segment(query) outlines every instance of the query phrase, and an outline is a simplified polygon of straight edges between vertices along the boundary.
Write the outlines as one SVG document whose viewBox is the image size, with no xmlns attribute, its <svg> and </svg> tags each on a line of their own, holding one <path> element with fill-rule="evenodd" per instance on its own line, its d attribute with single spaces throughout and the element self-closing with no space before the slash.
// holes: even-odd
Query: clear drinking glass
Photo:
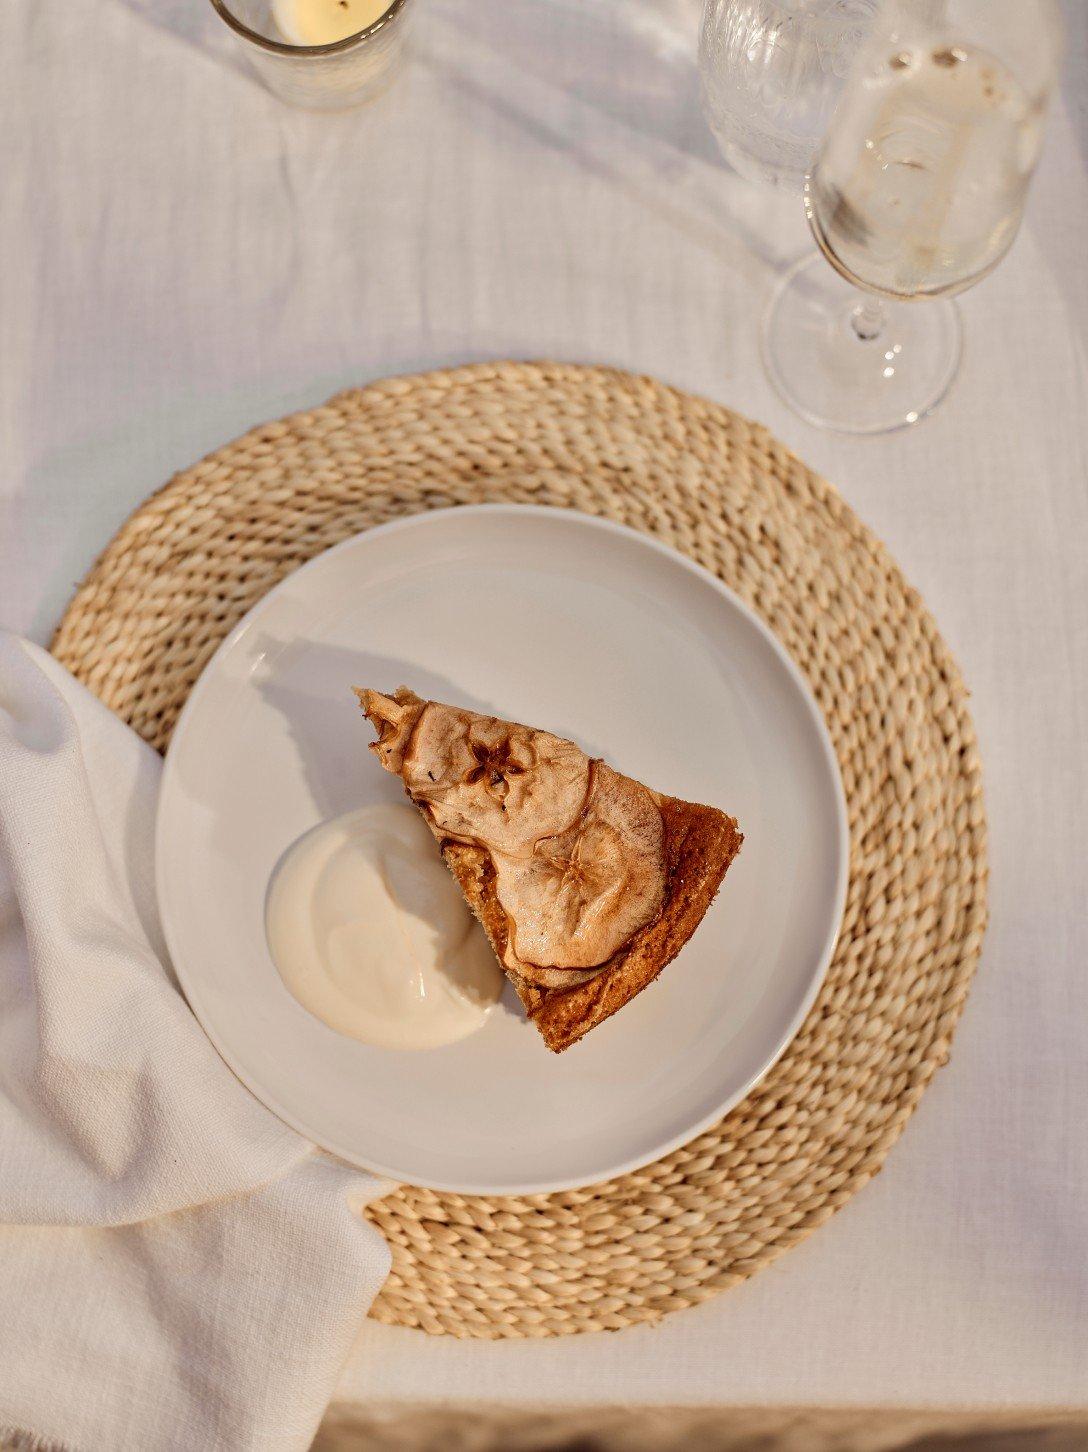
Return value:
<svg viewBox="0 0 1088 1452">
<path fill-rule="evenodd" d="M 889 0 L 852 70 L 805 186 L 806 211 L 820 254 L 795 266 L 778 287 L 765 323 L 764 352 L 769 373 L 787 402 L 814 424 L 850 432 L 875 433 L 912 423 L 935 407 L 957 374 L 962 332 L 952 296 L 979 281 L 998 264 L 1012 243 L 1023 215 L 1028 185 L 1040 151 L 1046 109 L 1060 63 L 1062 30 L 1056 0 Z"/>
<path fill-rule="evenodd" d="M 323 110 L 343 109 L 370 101 L 385 90 L 396 74 L 402 61 L 413 0 L 394 0 L 364 28 L 325 44 L 297 44 L 283 27 L 291 0 L 210 0 L 213 7 L 238 38 L 254 70 L 269 89 L 287 103 L 308 109 Z M 377 4 L 366 8 L 377 12 Z"/>
<path fill-rule="evenodd" d="M 700 43 L 700 74 L 705 114 L 724 155 L 737 172 L 751 180 L 800 191 L 825 133 L 832 110 L 852 64 L 873 23 L 881 0 L 706 0 Z"/>
</svg>

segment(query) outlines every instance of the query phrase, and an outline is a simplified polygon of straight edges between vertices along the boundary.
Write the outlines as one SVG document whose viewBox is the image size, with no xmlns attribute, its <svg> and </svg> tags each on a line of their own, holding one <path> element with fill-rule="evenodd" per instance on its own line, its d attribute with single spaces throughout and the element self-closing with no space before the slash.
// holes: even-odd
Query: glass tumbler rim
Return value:
<svg viewBox="0 0 1088 1452">
<path fill-rule="evenodd" d="M 387 9 L 370 25 L 339 40 L 316 45 L 301 45 L 264 36 L 243 22 L 233 11 L 230 0 L 208 0 L 212 7 L 224 22 L 243 39 L 270 53 L 294 57 L 317 57 L 339 53 L 353 48 L 392 22 L 409 0 L 392 0 Z"/>
</svg>

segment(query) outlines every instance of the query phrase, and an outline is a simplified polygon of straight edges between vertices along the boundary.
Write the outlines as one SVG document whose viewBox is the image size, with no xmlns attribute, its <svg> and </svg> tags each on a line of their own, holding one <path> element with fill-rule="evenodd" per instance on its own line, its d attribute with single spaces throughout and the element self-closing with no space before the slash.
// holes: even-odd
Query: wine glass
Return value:
<svg viewBox="0 0 1088 1452">
<path fill-rule="evenodd" d="M 820 146 L 834 105 L 858 51 L 873 23 L 881 0 L 706 0 L 700 40 L 699 65 L 704 111 L 721 150 L 734 169 L 748 179 L 799 192 Z"/>
<path fill-rule="evenodd" d="M 1060 62 L 1062 30 L 1057 0 L 890 0 L 855 62 L 805 186 L 806 211 L 820 254 L 801 262 L 780 282 L 764 324 L 764 358 L 771 378 L 787 402 L 811 423 L 848 432 L 876 433 L 913 423 L 937 406 L 956 375 L 961 352 L 961 326 L 952 296 L 979 281 L 997 265 L 1012 243 L 1023 215 L 1028 185 L 1040 151 L 1045 114 Z"/>
</svg>

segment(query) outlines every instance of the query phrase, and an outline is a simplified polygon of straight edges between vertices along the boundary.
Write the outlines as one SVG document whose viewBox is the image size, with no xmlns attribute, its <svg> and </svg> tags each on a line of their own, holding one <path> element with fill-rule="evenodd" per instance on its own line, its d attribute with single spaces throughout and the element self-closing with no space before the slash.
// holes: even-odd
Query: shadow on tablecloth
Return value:
<svg viewBox="0 0 1088 1452">
<path fill-rule="evenodd" d="M 508 1408 L 412 1412 L 401 1409 L 356 1411 L 339 1407 L 328 1414 L 311 1452 L 1083 1452 L 1088 1446 L 1088 1413 L 972 1413 L 860 1410 L 585 1409 L 565 1412 L 515 1411 Z"/>
</svg>

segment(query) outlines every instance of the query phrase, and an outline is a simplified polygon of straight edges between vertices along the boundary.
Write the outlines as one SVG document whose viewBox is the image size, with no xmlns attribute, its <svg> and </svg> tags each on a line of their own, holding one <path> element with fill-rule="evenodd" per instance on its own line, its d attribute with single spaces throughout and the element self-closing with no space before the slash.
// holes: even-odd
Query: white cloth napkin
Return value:
<svg viewBox="0 0 1088 1452">
<path fill-rule="evenodd" d="M 321 1154 L 276 1119 L 235 1079 L 205 1037 L 173 980 L 161 941 L 153 885 L 153 828 L 161 768 L 158 756 L 39 648 L 0 633 L 0 1442 L 15 1433 L 34 1446 L 89 1452 L 156 1452 L 160 1449 L 286 1449 L 308 1447 L 365 1312 L 388 1271 L 389 1249 L 357 1209 L 389 1186 Z"/>
</svg>

